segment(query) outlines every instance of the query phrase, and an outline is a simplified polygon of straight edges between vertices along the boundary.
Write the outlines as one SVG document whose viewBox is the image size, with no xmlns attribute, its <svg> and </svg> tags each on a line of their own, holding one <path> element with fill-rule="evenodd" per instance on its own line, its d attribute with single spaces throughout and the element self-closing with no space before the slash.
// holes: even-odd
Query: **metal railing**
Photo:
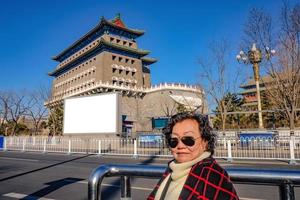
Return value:
<svg viewBox="0 0 300 200">
<path fill-rule="evenodd" d="M 19 137 L 13 136 L 15 137 L 4 137 L 4 150 L 31 151 L 65 153 L 83 153 L 103 155 L 123 155 L 135 157 L 144 156 L 172 157 L 164 139 L 152 141 L 137 139 L 107 138 L 95 137 L 70 137 L 66 136 L 62 137 L 43 137 L 39 136 L 33 137 Z M 291 137 L 267 138 L 247 138 L 241 139 L 234 137 L 230 137 L 218 138 L 215 151 L 215 157 L 229 160 L 240 159 L 285 160 L 293 164 L 298 160 L 300 160 L 300 137 L 293 136 Z"/>
<path fill-rule="evenodd" d="M 102 165 L 96 169 L 92 172 L 89 178 L 88 185 L 88 200 L 101 200 L 101 184 L 104 178 L 105 177 L 121 176 L 120 186 L 121 188 L 121 199 L 125 199 L 127 200 L 131 199 L 131 186 L 130 177 L 140 177 L 157 178 L 161 177 L 164 172 L 166 168 L 159 166 L 133 165 Z M 289 171 L 285 170 L 268 170 L 246 169 L 227 169 L 225 168 L 234 183 L 251 184 L 255 184 L 272 185 L 279 186 L 280 196 L 280 200 L 295 200 L 294 187 L 296 185 L 300 185 L 300 170 Z"/>
</svg>

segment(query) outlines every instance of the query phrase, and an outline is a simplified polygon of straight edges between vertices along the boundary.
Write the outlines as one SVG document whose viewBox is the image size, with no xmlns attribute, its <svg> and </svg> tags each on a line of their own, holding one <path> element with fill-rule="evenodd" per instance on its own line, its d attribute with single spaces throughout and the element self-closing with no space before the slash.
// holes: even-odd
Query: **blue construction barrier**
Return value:
<svg viewBox="0 0 300 200">
<path fill-rule="evenodd" d="M 276 136 L 276 133 L 272 132 L 242 132 L 238 134 L 238 136 L 240 140 L 240 146 L 243 147 L 248 147 L 251 145 L 252 147 L 254 143 L 255 144 L 258 145 L 260 148 L 263 147 L 269 148 L 274 146 L 274 142 L 271 141 L 274 140 Z M 258 142 L 256 143 L 255 143 L 255 139 Z"/>
<path fill-rule="evenodd" d="M 139 147 L 143 147 L 156 148 L 163 147 L 164 143 L 164 139 L 163 141 L 164 136 L 161 134 L 140 134 L 138 137 L 138 145 Z"/>
<path fill-rule="evenodd" d="M 4 136 L 0 136 L 0 150 L 3 150 L 4 148 Z"/>
</svg>

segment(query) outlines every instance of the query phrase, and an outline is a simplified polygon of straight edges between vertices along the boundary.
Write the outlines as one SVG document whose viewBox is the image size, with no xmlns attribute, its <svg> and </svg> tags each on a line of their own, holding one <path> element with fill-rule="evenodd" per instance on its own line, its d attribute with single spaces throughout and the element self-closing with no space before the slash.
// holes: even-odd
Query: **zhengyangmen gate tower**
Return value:
<svg viewBox="0 0 300 200">
<path fill-rule="evenodd" d="M 202 89 L 197 86 L 193 86 L 182 84 L 169 84 L 165 83 L 154 86 L 151 83 L 151 71 L 150 66 L 156 62 L 156 59 L 148 57 L 149 51 L 138 48 L 136 39 L 143 35 L 144 31 L 128 28 L 121 19 L 119 14 L 112 20 L 107 20 L 102 17 L 100 23 L 82 37 L 53 58 L 55 61 L 59 62 L 58 66 L 48 75 L 54 78 L 52 88 L 52 97 L 45 103 L 49 107 L 53 107 L 60 104 L 63 104 L 63 100 L 70 97 L 97 94 L 97 93 L 118 92 L 122 93 L 121 103 L 121 107 L 123 119 L 123 132 L 141 132 L 159 130 L 160 122 L 167 117 L 176 113 L 179 107 L 187 107 L 190 109 L 200 109 L 202 112 L 207 110 L 204 99 L 204 94 Z"/>
</svg>

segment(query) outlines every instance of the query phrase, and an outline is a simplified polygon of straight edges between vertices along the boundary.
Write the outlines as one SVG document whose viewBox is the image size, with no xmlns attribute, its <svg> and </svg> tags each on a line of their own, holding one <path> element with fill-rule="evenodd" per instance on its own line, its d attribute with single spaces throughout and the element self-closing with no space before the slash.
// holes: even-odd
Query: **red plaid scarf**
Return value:
<svg viewBox="0 0 300 200">
<path fill-rule="evenodd" d="M 183 187 L 179 196 L 179 200 L 192 200 L 196 199 L 205 200 L 237 200 L 239 199 L 232 183 L 226 171 L 216 162 L 214 158 L 210 157 L 195 164 L 191 169 L 189 173 L 186 181 Z M 163 176 L 150 194 L 147 200 L 154 200 L 156 194 L 159 187 L 163 181 L 168 175 L 171 171 L 169 166 L 163 175 Z"/>
</svg>

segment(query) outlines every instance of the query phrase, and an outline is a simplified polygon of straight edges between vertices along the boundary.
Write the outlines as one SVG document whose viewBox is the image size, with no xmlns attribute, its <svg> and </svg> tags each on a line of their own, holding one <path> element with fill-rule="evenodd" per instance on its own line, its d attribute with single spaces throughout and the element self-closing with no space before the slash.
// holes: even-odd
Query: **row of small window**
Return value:
<svg viewBox="0 0 300 200">
<path fill-rule="evenodd" d="M 121 81 L 114 80 L 112 81 L 113 85 L 126 86 L 132 86 L 132 87 L 136 86 L 136 83 L 132 82 L 134 83 L 132 83 Z"/>
<path fill-rule="evenodd" d="M 57 97 L 55 98 L 62 96 L 60 95 L 70 94 L 74 92 L 79 91 L 87 87 L 93 86 L 95 83 L 93 80 L 92 82 L 84 84 L 80 86 L 76 87 L 72 89 L 70 89 L 66 91 L 60 92 L 56 92 L 54 96 L 55 97 Z"/>
<path fill-rule="evenodd" d="M 99 40 L 93 42 L 93 43 L 89 45 L 84 48 L 81 49 L 78 53 L 74 54 L 67 59 L 58 65 L 61 66 L 62 66 L 66 64 L 70 61 L 78 57 L 86 51 L 87 51 L 94 47 L 99 43 L 100 43 L 100 39 L 97 39 Z"/>
<path fill-rule="evenodd" d="M 131 62 L 129 63 L 133 64 L 135 63 L 135 60 L 127 58 L 124 58 L 120 56 L 112 55 L 112 60 L 115 61 L 127 63 Z"/>
<path fill-rule="evenodd" d="M 122 77 L 119 77 L 113 76 L 112 79 L 113 80 L 124 82 L 135 83 L 137 83 L 137 80 L 133 79 L 126 79 Z"/>
<path fill-rule="evenodd" d="M 72 84 L 72 83 L 80 80 L 93 74 L 94 72 L 95 74 L 95 69 L 91 70 L 87 70 L 87 72 L 83 73 L 82 73 L 78 76 L 76 76 L 67 81 L 60 83 L 55 86 L 55 88 L 59 88 Z"/>
<path fill-rule="evenodd" d="M 96 61 L 96 57 L 93 58 L 89 60 L 84 63 L 83 63 L 80 65 L 65 73 L 57 77 L 57 79 L 65 78 L 67 76 L 75 72 L 80 69 L 82 69 L 80 68 L 88 65 L 88 64 L 93 62 Z"/>
<path fill-rule="evenodd" d="M 110 42 L 111 42 L 119 44 L 126 46 L 132 47 L 133 45 L 133 43 L 125 40 L 117 39 L 119 38 L 110 37 Z"/>
<path fill-rule="evenodd" d="M 131 73 L 131 76 L 134 76 L 136 72 L 135 71 L 131 71 L 131 72 L 126 70 L 120 69 L 112 68 L 112 72 L 115 73 L 122 74 L 122 72 L 125 72 L 125 75 L 130 75 Z"/>
</svg>

